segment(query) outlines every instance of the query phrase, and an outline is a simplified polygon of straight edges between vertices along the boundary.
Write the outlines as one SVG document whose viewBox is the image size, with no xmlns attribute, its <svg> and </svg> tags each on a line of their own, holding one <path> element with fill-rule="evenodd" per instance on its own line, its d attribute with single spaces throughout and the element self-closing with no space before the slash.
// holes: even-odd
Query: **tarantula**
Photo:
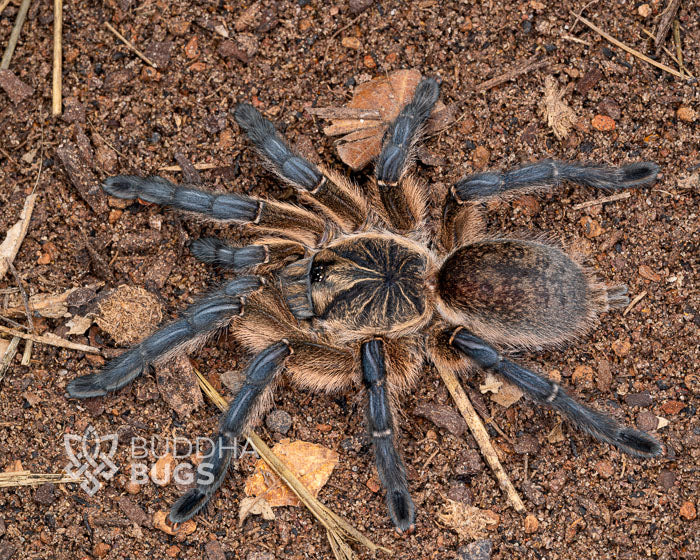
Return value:
<svg viewBox="0 0 700 560">
<path fill-rule="evenodd" d="M 413 530 L 415 513 L 398 444 L 396 420 L 397 400 L 421 377 L 423 359 L 458 373 L 477 368 L 493 370 L 539 403 L 554 408 L 581 429 L 631 455 L 650 457 L 659 454 L 661 446 L 651 435 L 618 424 L 615 420 L 574 400 L 558 384 L 504 357 L 504 350 L 560 345 L 585 333 L 595 325 L 599 313 L 627 304 L 626 286 L 607 287 L 553 243 L 485 234 L 480 204 L 487 199 L 551 187 L 565 180 L 602 189 L 619 189 L 653 183 L 659 167 L 650 161 L 613 168 L 546 160 L 503 173 L 488 172 L 471 175 L 451 186 L 439 225 L 429 228 L 426 187 L 409 170 L 415 146 L 440 92 L 437 80 L 424 79 L 384 136 L 372 183 L 361 190 L 341 175 L 311 163 L 293 151 L 270 122 L 249 104 L 240 104 L 233 115 L 269 168 L 295 189 L 301 206 L 236 194 L 207 192 L 174 184 L 160 177 L 119 176 L 106 179 L 102 188 L 112 196 L 167 205 L 216 221 L 248 224 L 257 242 L 238 248 L 214 238 L 195 240 L 190 247 L 195 257 L 237 273 L 244 272 L 186 309 L 178 318 L 108 364 L 102 372 L 79 377 L 68 384 L 69 395 L 79 398 L 101 396 L 124 387 L 152 364 L 198 347 L 223 327 L 251 353 L 243 385 L 222 417 L 211 454 L 199 465 L 197 485 L 176 501 L 168 517 L 175 524 L 198 514 L 224 480 L 231 458 L 232 443 L 271 406 L 273 393 L 285 369 L 298 387 L 315 391 L 338 391 L 352 385 L 365 387 L 368 428 L 391 519 L 399 532 Z"/>
</svg>

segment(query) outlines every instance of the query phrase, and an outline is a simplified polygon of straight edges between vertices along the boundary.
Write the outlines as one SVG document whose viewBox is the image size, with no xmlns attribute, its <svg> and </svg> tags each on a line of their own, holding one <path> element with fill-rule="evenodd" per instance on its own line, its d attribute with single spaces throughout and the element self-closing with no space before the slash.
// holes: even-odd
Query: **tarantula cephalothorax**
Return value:
<svg viewBox="0 0 700 560">
<path fill-rule="evenodd" d="M 646 433 L 618 425 L 617 421 L 574 400 L 556 383 L 505 358 L 502 349 L 564 344 L 587 331 L 596 323 L 598 314 L 627 303 L 625 286 L 607 287 L 553 244 L 484 234 L 480 201 L 550 187 L 567 180 L 597 188 L 618 189 L 653 183 L 659 168 L 648 161 L 615 169 L 547 160 L 504 173 L 480 173 L 461 180 L 450 189 L 439 226 L 430 228 L 424 185 L 408 172 L 413 148 L 440 92 L 437 80 L 425 79 L 386 133 L 375 171 L 376 181 L 361 190 L 339 174 L 318 167 L 293 152 L 268 120 L 249 104 L 238 105 L 234 117 L 268 165 L 282 180 L 294 186 L 301 206 L 229 193 L 213 193 L 176 185 L 159 177 L 119 176 L 107 179 L 102 188 L 112 196 L 168 205 L 217 221 L 249 224 L 258 241 L 246 247 L 233 247 L 217 239 L 197 239 L 190 248 L 197 258 L 246 275 L 235 277 L 185 310 L 180 317 L 108 364 L 102 372 L 77 378 L 67 385 L 71 397 L 96 397 L 122 388 L 150 365 L 196 347 L 223 327 L 251 353 L 243 385 L 222 417 L 212 453 L 200 464 L 197 485 L 178 500 L 169 514 L 172 522 L 186 521 L 202 509 L 224 479 L 231 457 L 231 443 L 271 405 L 274 389 L 285 370 L 296 385 L 309 390 L 337 391 L 352 385 L 365 387 L 369 432 L 391 519 L 399 532 L 414 528 L 414 506 L 407 488 L 406 471 L 397 446 L 396 410 L 398 397 L 417 380 L 425 357 L 437 367 L 463 372 L 471 368 L 490 369 L 517 386 L 538 403 L 555 408 L 579 428 L 629 454 L 650 458 L 660 452 L 660 444 Z"/>
</svg>

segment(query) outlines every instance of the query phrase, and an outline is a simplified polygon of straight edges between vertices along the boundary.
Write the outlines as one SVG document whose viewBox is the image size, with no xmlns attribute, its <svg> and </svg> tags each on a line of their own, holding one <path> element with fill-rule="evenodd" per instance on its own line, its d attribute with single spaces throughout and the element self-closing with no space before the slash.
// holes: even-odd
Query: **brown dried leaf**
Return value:
<svg viewBox="0 0 700 560">
<path fill-rule="evenodd" d="M 493 393 L 490 400 L 507 408 L 519 400 L 522 396 L 523 392 L 515 386 L 509 383 L 504 382 L 488 371 L 484 383 L 479 387 L 482 394 L 488 392 Z"/>
<path fill-rule="evenodd" d="M 262 497 L 246 497 L 241 500 L 239 511 L 239 527 L 242 526 L 246 518 L 250 515 L 261 515 L 266 520 L 275 520 L 275 515 L 269 503 Z"/>
<path fill-rule="evenodd" d="M 547 122 L 548 126 L 552 129 L 556 137 L 560 140 L 565 139 L 577 121 L 577 117 L 575 113 L 567 104 L 563 99 L 563 96 L 568 93 L 568 88 L 559 89 L 555 78 L 549 75 L 545 80 L 545 86 L 544 97 L 540 105 L 540 109 Z"/>
<path fill-rule="evenodd" d="M 324 129 L 324 133 L 329 136 L 346 135 L 337 142 L 338 154 L 343 162 L 354 170 L 360 170 L 379 154 L 383 135 L 390 122 L 396 118 L 401 110 L 411 99 L 416 88 L 422 77 L 418 70 L 397 70 L 385 77 L 380 77 L 359 85 L 355 89 L 352 100 L 344 107 L 308 108 L 309 113 L 332 120 L 331 125 Z M 439 100 L 426 126 L 427 133 L 442 129 L 454 120 L 454 106 L 447 107 Z"/>
<path fill-rule="evenodd" d="M 500 516 L 490 510 L 482 510 L 476 507 L 470 506 L 461 502 L 456 502 L 448 499 L 445 512 L 439 514 L 439 520 L 447 525 L 458 534 L 461 540 L 474 540 L 486 537 L 486 530 L 491 530 L 496 528 L 500 520 Z"/>
<path fill-rule="evenodd" d="M 159 391 L 164 400 L 176 411 L 180 418 L 188 416 L 196 409 L 204 404 L 203 396 L 188 356 L 180 355 L 174 360 L 165 364 L 156 365 L 156 378 Z"/>
<path fill-rule="evenodd" d="M 326 483 L 338 461 L 338 453 L 319 445 L 303 441 L 292 441 L 288 439 L 283 439 L 273 447 L 272 451 L 299 479 L 315 498 Z M 271 470 L 264 460 L 260 458 L 256 463 L 256 468 L 253 474 L 246 479 L 245 486 L 245 495 L 250 496 L 263 496 L 268 504 L 272 507 L 284 506 L 288 505 L 297 506 L 302 505 L 296 496 Z"/>
</svg>

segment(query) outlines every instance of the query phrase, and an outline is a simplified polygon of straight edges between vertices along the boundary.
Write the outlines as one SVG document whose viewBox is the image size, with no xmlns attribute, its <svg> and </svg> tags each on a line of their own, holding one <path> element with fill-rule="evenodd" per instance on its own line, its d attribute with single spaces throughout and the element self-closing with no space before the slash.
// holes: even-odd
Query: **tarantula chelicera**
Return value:
<svg viewBox="0 0 700 560">
<path fill-rule="evenodd" d="M 230 193 L 214 193 L 177 185 L 159 177 L 118 176 L 107 179 L 102 188 L 112 196 L 167 205 L 219 222 L 246 223 L 258 240 L 251 245 L 236 248 L 218 239 L 198 239 L 190 246 L 195 257 L 241 274 L 186 309 L 179 318 L 109 363 L 103 371 L 75 379 L 68 384 L 69 395 L 80 398 L 100 396 L 124 387 L 152 364 L 199 346 L 222 327 L 250 352 L 243 385 L 221 419 L 211 454 L 200 464 L 197 485 L 175 502 L 169 517 L 174 524 L 189 519 L 204 507 L 227 474 L 233 442 L 271 406 L 274 390 L 285 370 L 300 388 L 335 392 L 350 386 L 364 387 L 368 427 L 390 516 L 398 532 L 413 530 L 415 513 L 398 444 L 396 420 L 397 400 L 421 376 L 423 359 L 459 373 L 476 368 L 493 370 L 539 403 L 554 408 L 581 429 L 631 455 L 650 457 L 660 453 L 660 444 L 648 434 L 618 424 L 615 420 L 574 400 L 558 384 L 504 357 L 504 349 L 556 346 L 585 333 L 596 323 L 598 314 L 628 303 L 625 286 L 607 287 L 553 243 L 485 234 L 480 205 L 486 199 L 551 187 L 565 180 L 602 189 L 620 189 L 652 183 L 658 174 L 657 164 L 646 162 L 611 168 L 546 160 L 503 173 L 482 172 L 462 179 L 450 188 L 439 225 L 429 223 L 426 187 L 409 172 L 412 153 L 439 94 L 438 81 L 426 78 L 386 132 L 372 183 L 361 190 L 340 174 L 317 166 L 293 152 L 271 123 L 249 104 L 238 105 L 234 117 L 271 170 L 295 188 L 301 206 Z"/>
</svg>

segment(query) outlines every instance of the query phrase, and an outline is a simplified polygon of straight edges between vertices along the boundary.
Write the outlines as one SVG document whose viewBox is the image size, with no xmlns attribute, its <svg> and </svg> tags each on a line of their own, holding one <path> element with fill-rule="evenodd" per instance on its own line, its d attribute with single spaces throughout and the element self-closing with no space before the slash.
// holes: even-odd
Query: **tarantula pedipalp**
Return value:
<svg viewBox="0 0 700 560">
<path fill-rule="evenodd" d="M 239 104 L 234 116 L 267 164 L 281 179 L 291 184 L 306 207 L 234 194 L 218 194 L 175 185 L 159 177 L 118 176 L 106 180 L 102 188 L 113 196 L 167 205 L 217 221 L 249 224 L 257 242 L 246 247 L 233 247 L 217 239 L 199 239 L 191 247 L 196 258 L 246 275 L 235 277 L 188 308 L 181 316 L 108 364 L 102 372 L 77 378 L 67 385 L 71 397 L 97 397 L 124 387 L 151 364 L 196 347 L 223 327 L 251 353 L 242 387 L 222 417 L 211 454 L 199 465 L 197 485 L 178 500 L 169 514 L 172 522 L 186 521 L 201 510 L 224 479 L 231 457 L 233 441 L 269 407 L 283 371 L 301 388 L 336 392 L 351 385 L 365 386 L 368 425 L 391 519 L 399 532 L 413 529 L 415 513 L 398 444 L 395 420 L 398 397 L 415 383 L 425 357 L 439 367 L 461 372 L 473 368 L 491 369 L 521 389 L 535 401 L 554 408 L 587 433 L 632 455 L 651 457 L 661 452 L 660 444 L 646 433 L 618 425 L 617 421 L 572 399 L 559 385 L 505 358 L 500 349 L 561 344 L 583 334 L 595 324 L 598 314 L 627 303 L 625 286 L 608 288 L 556 246 L 538 241 L 491 236 L 484 234 L 479 203 L 487 198 L 547 188 L 566 180 L 597 188 L 618 189 L 653 183 L 659 168 L 649 161 L 616 168 L 543 161 L 504 173 L 479 173 L 454 184 L 446 200 L 437 238 L 429 234 L 426 189 L 408 170 L 413 150 L 440 91 L 437 81 L 425 78 L 386 133 L 375 169 L 375 180 L 363 192 L 339 174 L 317 167 L 292 151 L 270 122 L 249 104 Z"/>
</svg>

